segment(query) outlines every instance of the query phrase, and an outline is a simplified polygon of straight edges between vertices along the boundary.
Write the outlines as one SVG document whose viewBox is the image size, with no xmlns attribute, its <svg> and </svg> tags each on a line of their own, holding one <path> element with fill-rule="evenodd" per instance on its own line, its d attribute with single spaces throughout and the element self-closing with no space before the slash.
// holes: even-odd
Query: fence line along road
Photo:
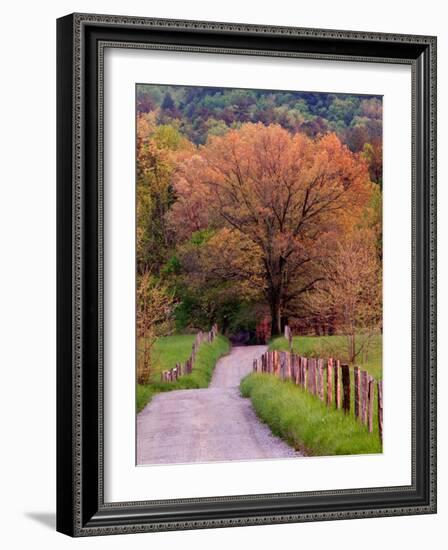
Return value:
<svg viewBox="0 0 448 550">
<path fill-rule="evenodd" d="M 192 345 L 192 351 L 190 356 L 185 363 L 176 363 L 175 367 L 171 368 L 172 369 L 162 371 L 161 376 L 161 382 L 172 382 L 184 375 L 191 374 L 194 366 L 198 350 L 203 343 L 212 343 L 218 334 L 218 328 L 217 324 L 214 324 L 209 332 L 198 332 Z"/>
<path fill-rule="evenodd" d="M 284 380 L 290 380 L 326 403 L 328 407 L 333 406 L 337 409 L 341 409 L 347 414 L 351 414 L 351 370 L 348 365 L 332 358 L 327 359 L 310 357 L 303 357 L 291 352 L 272 350 L 253 360 L 253 372 L 266 373 L 279 377 Z M 355 366 L 353 370 L 354 402 L 354 415 L 373 432 L 375 379 L 366 372 Z M 380 438 L 382 439 L 383 419 L 383 395 L 382 380 L 376 383 L 378 394 L 378 425 Z"/>
</svg>

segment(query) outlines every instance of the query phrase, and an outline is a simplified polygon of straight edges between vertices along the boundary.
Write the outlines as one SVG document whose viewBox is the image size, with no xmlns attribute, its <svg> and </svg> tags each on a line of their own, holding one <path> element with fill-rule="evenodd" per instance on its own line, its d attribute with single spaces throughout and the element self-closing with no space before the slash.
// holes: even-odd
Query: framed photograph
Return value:
<svg viewBox="0 0 448 550">
<path fill-rule="evenodd" d="M 58 359 L 57 530 L 72 536 L 83 536 L 431 513 L 436 511 L 436 37 L 84 14 L 72 14 L 57 21 Z"/>
</svg>

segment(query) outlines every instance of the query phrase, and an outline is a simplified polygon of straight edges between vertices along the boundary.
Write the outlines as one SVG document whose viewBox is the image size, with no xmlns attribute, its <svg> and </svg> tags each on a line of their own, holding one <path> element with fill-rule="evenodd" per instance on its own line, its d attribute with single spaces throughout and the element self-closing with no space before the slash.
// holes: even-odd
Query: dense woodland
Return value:
<svg viewBox="0 0 448 550">
<path fill-rule="evenodd" d="M 143 363 L 149 362 L 151 344 L 158 335 L 208 328 L 216 322 L 227 335 L 244 331 L 260 342 L 280 333 L 287 322 L 296 333 L 346 334 L 349 342 L 348 359 L 353 362 L 371 336 L 381 330 L 381 263 L 382 259 L 381 212 L 382 176 L 382 100 L 377 96 L 144 85 L 137 86 L 137 333 L 147 344 L 141 349 Z"/>
</svg>

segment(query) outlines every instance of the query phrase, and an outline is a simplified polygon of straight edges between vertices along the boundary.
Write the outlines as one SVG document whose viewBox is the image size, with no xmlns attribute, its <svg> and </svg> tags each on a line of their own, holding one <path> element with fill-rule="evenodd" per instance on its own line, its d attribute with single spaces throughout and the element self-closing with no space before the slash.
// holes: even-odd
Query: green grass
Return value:
<svg viewBox="0 0 448 550">
<path fill-rule="evenodd" d="M 318 357 L 323 358 L 332 357 L 336 359 L 340 359 L 342 363 L 346 360 L 347 353 L 346 348 L 347 341 L 345 336 L 341 335 L 336 335 L 332 336 L 293 336 L 293 349 L 294 353 L 309 357 Z M 361 369 L 366 371 L 377 381 L 382 380 L 382 334 L 372 337 L 368 350 L 368 354 L 361 355 L 356 363 Z M 287 339 L 279 337 L 270 341 L 269 349 L 276 349 L 282 351 L 289 350 Z M 351 396 L 350 403 L 351 409 L 350 413 L 354 416 L 354 399 L 355 391 L 353 366 L 350 365 Z M 378 402 L 377 389 L 375 386 L 374 405 L 374 418 L 377 419 Z M 324 375 L 324 397 L 326 400 L 326 375 Z M 341 400 L 342 398 L 342 385 L 341 387 Z M 312 396 L 314 400 L 317 397 Z"/>
<path fill-rule="evenodd" d="M 320 357 L 322 358 L 331 357 L 339 359 L 343 362 L 347 360 L 347 341 L 346 336 L 340 335 L 332 336 L 293 336 L 293 349 L 294 353 L 304 356 Z M 367 372 L 377 380 L 382 379 L 382 335 L 377 335 L 372 337 L 367 352 L 359 356 L 355 364 Z M 269 349 L 286 351 L 289 349 L 287 340 L 281 336 L 270 341 Z"/>
<path fill-rule="evenodd" d="M 377 422 L 374 422 L 374 432 L 370 434 L 366 426 L 362 425 L 352 414 L 346 415 L 340 410 L 328 407 L 315 396 L 310 394 L 305 390 L 289 381 L 285 382 L 269 374 L 250 374 L 242 380 L 240 387 L 243 397 L 250 397 L 254 408 L 259 418 L 269 426 L 273 433 L 285 440 L 296 449 L 304 451 L 309 456 L 321 456 L 382 453 L 382 448 L 378 432 Z"/>
<path fill-rule="evenodd" d="M 217 360 L 228 352 L 230 347 L 229 342 L 224 336 L 220 335 L 211 343 L 204 343 L 200 346 L 193 369 L 191 374 L 183 376 L 174 382 L 160 382 L 160 373 L 175 366 L 176 362 L 183 362 L 190 356 L 194 335 L 177 335 L 160 338 L 155 344 L 153 351 L 153 371 L 150 379 L 150 383 L 145 385 L 137 384 L 137 412 L 141 411 L 156 393 L 175 390 L 204 388 L 208 387 Z"/>
<path fill-rule="evenodd" d="M 175 366 L 177 362 L 183 363 L 187 360 L 191 353 L 193 343 L 195 338 L 195 334 L 184 334 L 182 335 L 176 335 L 161 337 L 157 339 L 153 346 L 151 355 L 152 363 L 150 382 L 156 382 L 160 381 L 160 375 L 162 371 L 170 369 Z"/>
</svg>

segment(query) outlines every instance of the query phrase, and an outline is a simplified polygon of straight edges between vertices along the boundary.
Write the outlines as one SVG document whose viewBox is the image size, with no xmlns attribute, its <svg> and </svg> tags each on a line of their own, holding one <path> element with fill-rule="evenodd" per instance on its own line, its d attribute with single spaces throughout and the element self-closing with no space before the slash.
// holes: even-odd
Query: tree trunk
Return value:
<svg viewBox="0 0 448 550">
<path fill-rule="evenodd" d="M 271 337 L 278 336 L 282 334 L 281 320 L 281 315 L 280 300 L 275 294 L 271 299 L 270 303 L 271 319 Z"/>
<path fill-rule="evenodd" d="M 350 363 L 354 363 L 356 354 L 355 336 L 354 332 L 349 335 L 349 359 Z"/>
<path fill-rule="evenodd" d="M 285 263 L 282 258 L 276 259 L 266 258 L 264 262 L 266 266 L 268 281 L 269 283 L 267 296 L 268 298 L 271 315 L 271 337 L 282 335 L 282 306 L 281 308 L 283 290 L 282 286 L 283 272 Z"/>
</svg>

